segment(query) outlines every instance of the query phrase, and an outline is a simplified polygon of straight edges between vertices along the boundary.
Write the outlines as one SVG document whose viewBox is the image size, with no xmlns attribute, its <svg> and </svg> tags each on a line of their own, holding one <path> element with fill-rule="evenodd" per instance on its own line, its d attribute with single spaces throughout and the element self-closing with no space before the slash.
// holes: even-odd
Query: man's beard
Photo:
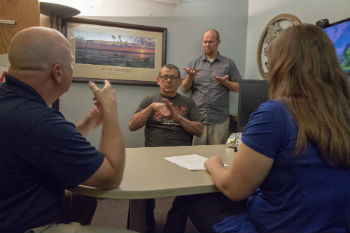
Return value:
<svg viewBox="0 0 350 233">
<path fill-rule="evenodd" d="M 207 50 L 204 50 L 205 55 L 209 56 L 214 54 L 214 51 L 211 49 Z"/>
</svg>

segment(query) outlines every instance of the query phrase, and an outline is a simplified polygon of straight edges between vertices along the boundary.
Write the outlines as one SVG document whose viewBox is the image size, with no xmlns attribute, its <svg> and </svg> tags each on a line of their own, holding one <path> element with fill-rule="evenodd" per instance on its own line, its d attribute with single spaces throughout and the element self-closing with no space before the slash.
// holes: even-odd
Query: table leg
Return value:
<svg viewBox="0 0 350 233">
<path fill-rule="evenodd" d="M 143 233 L 146 231 L 146 200 L 142 199 L 140 200 L 129 200 L 129 202 L 130 226 L 129 224 L 130 229 L 138 232 Z"/>
</svg>

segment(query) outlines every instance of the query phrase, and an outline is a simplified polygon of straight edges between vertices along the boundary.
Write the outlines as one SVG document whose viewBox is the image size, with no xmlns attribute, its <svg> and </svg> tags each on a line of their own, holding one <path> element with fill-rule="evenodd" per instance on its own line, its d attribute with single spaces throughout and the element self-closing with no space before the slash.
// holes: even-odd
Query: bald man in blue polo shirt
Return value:
<svg viewBox="0 0 350 233">
<path fill-rule="evenodd" d="M 65 120 L 59 112 L 49 107 L 56 99 L 68 91 L 71 84 L 73 70 L 72 66 L 73 58 L 68 41 L 61 33 L 53 29 L 41 27 L 31 27 L 18 32 L 12 39 L 9 49 L 9 55 L 10 67 L 5 77 L 6 82 L 0 85 L 0 207 L 0 232 L 6 233 L 41 232 L 98 232 L 95 227 L 83 226 L 76 224 L 62 224 L 62 205 L 66 189 L 73 188 L 80 184 L 107 189 L 119 186 L 122 180 L 125 161 L 125 147 L 119 124 L 115 92 L 109 82 L 105 81 L 105 86 L 101 89 L 91 82 L 89 86 L 94 95 L 95 106 L 89 113 L 84 120 L 75 125 Z M 102 132 L 100 144 L 98 149 L 91 145 L 85 138 L 88 132 L 102 124 Z M 104 229 L 105 233 L 114 231 Z"/>
</svg>

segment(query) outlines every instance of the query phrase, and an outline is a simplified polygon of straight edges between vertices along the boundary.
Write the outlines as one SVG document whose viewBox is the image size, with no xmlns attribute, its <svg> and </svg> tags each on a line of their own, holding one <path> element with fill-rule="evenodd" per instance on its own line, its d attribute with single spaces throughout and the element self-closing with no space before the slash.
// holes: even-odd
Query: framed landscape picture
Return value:
<svg viewBox="0 0 350 233">
<path fill-rule="evenodd" d="M 69 41 L 74 59 L 73 81 L 80 81 L 84 82 L 92 80 L 98 82 L 107 79 L 113 83 L 141 85 L 156 85 L 155 80 L 161 67 L 166 61 L 166 43 L 167 29 L 165 28 L 105 21 L 77 18 L 62 19 L 62 33 L 66 36 Z"/>
</svg>

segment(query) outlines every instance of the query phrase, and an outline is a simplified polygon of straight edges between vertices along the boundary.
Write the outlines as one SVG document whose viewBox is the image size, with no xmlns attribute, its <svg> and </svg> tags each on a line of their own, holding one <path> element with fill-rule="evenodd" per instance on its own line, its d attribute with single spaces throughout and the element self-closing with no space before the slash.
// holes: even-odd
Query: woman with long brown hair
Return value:
<svg viewBox="0 0 350 233">
<path fill-rule="evenodd" d="M 243 134 L 242 143 L 229 168 L 225 169 L 218 155 L 210 158 L 204 163 L 216 186 L 226 197 L 215 197 L 205 205 L 202 199 L 202 216 L 196 211 L 190 211 L 191 220 L 201 232 L 350 232 L 350 94 L 349 81 L 339 66 L 334 48 L 328 36 L 318 27 L 308 24 L 302 24 L 285 29 L 270 45 L 267 65 L 270 78 L 270 100 L 264 103 L 252 114 Z M 247 200 L 247 205 L 243 208 L 235 208 L 233 202 Z M 231 210 L 226 209 L 231 204 Z M 204 208 L 216 209 L 213 211 Z M 200 219 L 206 219 L 205 223 Z"/>
<path fill-rule="evenodd" d="M 328 37 L 318 28 L 312 25 L 304 25 L 304 27 L 296 27 L 283 33 L 276 42 L 271 44 L 269 57 L 268 68 L 270 75 L 270 99 L 280 99 L 288 108 L 296 120 L 298 127 L 298 138 L 296 146 L 296 153 L 300 154 L 305 148 L 308 140 L 316 144 L 321 153 L 321 157 L 331 163 L 334 163 L 341 167 L 350 167 L 350 107 L 349 84 L 345 75 L 338 64 L 336 53 Z M 277 43 L 292 37 L 294 33 L 298 39 L 292 40 L 288 43 Z"/>
</svg>

